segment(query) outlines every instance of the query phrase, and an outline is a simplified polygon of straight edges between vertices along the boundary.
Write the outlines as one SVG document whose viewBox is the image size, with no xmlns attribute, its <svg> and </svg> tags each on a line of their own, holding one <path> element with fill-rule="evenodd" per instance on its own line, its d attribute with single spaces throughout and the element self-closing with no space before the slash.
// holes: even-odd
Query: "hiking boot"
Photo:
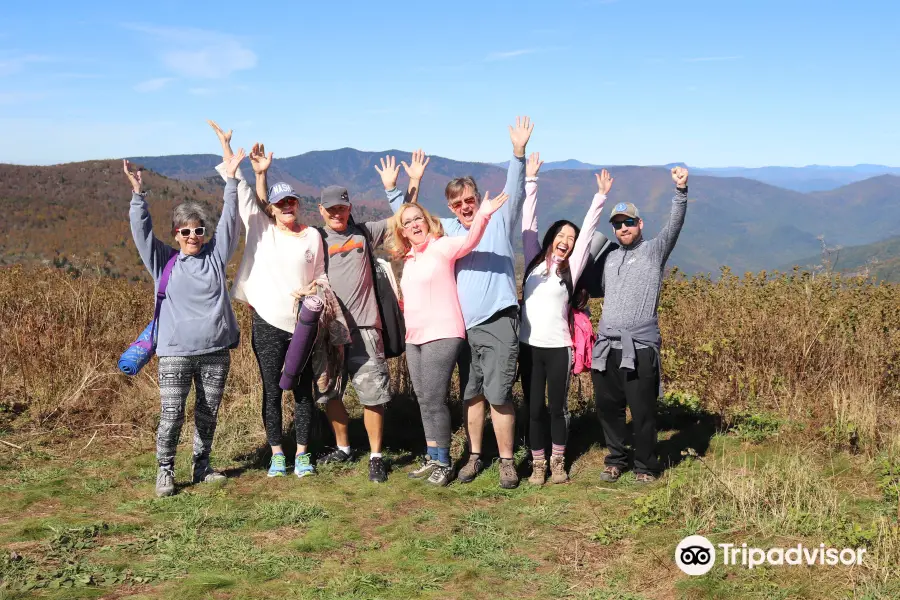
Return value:
<svg viewBox="0 0 900 600">
<path fill-rule="evenodd" d="M 155 490 L 157 497 L 164 497 L 171 496 L 175 493 L 174 476 L 174 469 L 169 466 L 160 466 L 158 472 Z"/>
<path fill-rule="evenodd" d="M 622 472 L 620 468 L 615 466 L 610 465 L 605 467 L 604 471 L 600 475 L 601 481 L 608 482 L 612 483 L 617 481 L 621 476 Z"/>
<path fill-rule="evenodd" d="M 272 455 L 269 469 L 267 475 L 269 477 L 282 477 L 286 475 L 286 464 L 284 455 L 280 453 Z"/>
<path fill-rule="evenodd" d="M 382 483 L 386 481 L 387 477 L 386 469 L 382 457 L 370 457 L 369 464 L 369 481 L 377 483 Z"/>
<path fill-rule="evenodd" d="M 505 459 L 501 458 L 499 468 L 500 474 L 499 478 L 500 482 L 500 487 L 504 489 L 512 489 L 517 487 L 519 483 L 519 478 L 517 473 L 514 459 Z"/>
<path fill-rule="evenodd" d="M 306 476 L 315 474 L 315 469 L 311 462 L 311 455 L 307 452 L 295 455 L 294 473 L 296 477 L 301 478 Z"/>
<path fill-rule="evenodd" d="M 333 451 L 321 457 L 317 461 L 317 465 L 319 467 L 330 464 L 337 464 L 346 463 L 351 460 L 351 455 L 345 452 L 339 448 L 335 448 Z"/>
<path fill-rule="evenodd" d="M 648 484 L 657 481 L 658 477 L 652 474 L 648 473 L 635 473 L 635 482 L 641 484 Z"/>
<path fill-rule="evenodd" d="M 565 469 L 565 460 L 563 455 L 553 455 L 550 460 L 551 482 L 557 484 L 567 483 L 569 479 Z"/>
<path fill-rule="evenodd" d="M 457 480 L 461 483 L 468 483 L 474 480 L 474 479 L 484 468 L 480 455 L 474 454 L 470 454 L 467 463 L 462 467 L 457 475 Z"/>
<path fill-rule="evenodd" d="M 542 459 L 533 460 L 533 470 L 531 475 L 528 480 L 530 484 L 540 486 L 544 485 L 546 479 L 547 461 Z"/>
<path fill-rule="evenodd" d="M 427 456 L 426 456 L 423 463 L 416 469 L 408 473 L 408 478 L 413 479 L 427 479 L 437 464 L 434 460 Z"/>
<path fill-rule="evenodd" d="M 444 465 L 435 461 L 432 461 L 434 465 L 430 475 L 425 481 L 429 484 L 442 487 L 447 486 L 450 482 L 452 478 L 452 467 L 448 465 Z"/>
<path fill-rule="evenodd" d="M 209 465 L 209 458 L 200 458 L 194 457 L 192 476 L 192 483 L 196 484 L 203 483 L 208 483 L 225 480 L 226 476 L 213 470 Z"/>
</svg>

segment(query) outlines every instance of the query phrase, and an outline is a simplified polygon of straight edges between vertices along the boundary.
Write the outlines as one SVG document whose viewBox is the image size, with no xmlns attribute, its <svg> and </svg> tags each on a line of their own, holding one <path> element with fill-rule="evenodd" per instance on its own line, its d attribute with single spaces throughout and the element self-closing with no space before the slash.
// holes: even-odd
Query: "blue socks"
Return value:
<svg viewBox="0 0 900 600">
<path fill-rule="evenodd" d="M 429 446 L 426 447 L 427 455 L 431 460 L 437 461 L 438 459 L 438 448 Z"/>
<path fill-rule="evenodd" d="M 443 465 L 450 466 L 450 447 L 439 447 L 435 448 L 437 457 L 436 460 Z"/>
</svg>

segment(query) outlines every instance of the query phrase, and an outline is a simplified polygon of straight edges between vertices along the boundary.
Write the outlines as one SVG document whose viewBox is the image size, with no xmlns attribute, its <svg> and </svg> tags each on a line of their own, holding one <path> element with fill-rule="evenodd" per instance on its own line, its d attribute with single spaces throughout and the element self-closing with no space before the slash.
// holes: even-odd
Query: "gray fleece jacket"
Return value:
<svg viewBox="0 0 900 600">
<path fill-rule="evenodd" d="M 607 254 L 603 274 L 605 294 L 603 304 L 602 319 L 606 332 L 631 330 L 643 326 L 656 319 L 660 292 L 665 264 L 676 243 L 685 219 L 688 198 L 686 189 L 677 189 L 673 200 L 669 219 L 657 237 L 650 240 L 642 239 L 628 247 L 620 247 Z M 621 339 L 603 337 L 614 348 L 623 348 Z M 635 341 L 635 348 L 644 348 L 649 346 Z M 598 329 L 598 344 L 601 344 L 601 333 Z"/>
</svg>

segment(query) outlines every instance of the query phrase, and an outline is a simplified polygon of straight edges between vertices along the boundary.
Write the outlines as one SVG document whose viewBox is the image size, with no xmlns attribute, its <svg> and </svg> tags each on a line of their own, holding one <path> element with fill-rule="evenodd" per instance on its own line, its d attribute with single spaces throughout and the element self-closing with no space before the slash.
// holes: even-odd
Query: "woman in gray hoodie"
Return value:
<svg viewBox="0 0 900 600">
<path fill-rule="evenodd" d="M 156 290 L 168 261 L 175 256 L 164 299 L 159 312 L 156 352 L 159 358 L 159 384 L 161 400 L 161 412 L 157 435 L 157 458 L 159 466 L 156 484 L 156 496 L 168 496 L 174 494 L 174 459 L 184 419 L 185 404 L 193 381 L 196 393 L 192 483 L 215 481 L 225 477 L 209 468 L 209 458 L 217 421 L 217 415 L 230 366 L 230 349 L 238 346 L 239 330 L 227 288 L 226 267 L 238 244 L 237 183 L 234 176 L 239 163 L 245 155 L 242 149 L 226 166 L 229 177 L 225 190 L 223 209 L 215 235 L 206 235 L 212 223 L 204 207 L 196 202 L 184 202 L 174 209 L 171 230 L 179 247 L 177 251 L 154 235 L 140 171 L 132 173 L 126 160 L 123 167 L 133 189 L 129 215 L 133 237 L 142 261 L 153 278 Z"/>
</svg>

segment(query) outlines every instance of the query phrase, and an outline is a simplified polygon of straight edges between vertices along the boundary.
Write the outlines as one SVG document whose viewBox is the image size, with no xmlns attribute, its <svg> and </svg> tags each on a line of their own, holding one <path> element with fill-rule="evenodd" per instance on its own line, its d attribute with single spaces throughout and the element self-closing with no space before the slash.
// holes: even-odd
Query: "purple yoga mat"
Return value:
<svg viewBox="0 0 900 600">
<path fill-rule="evenodd" d="M 311 355 L 317 333 L 319 318 L 324 307 L 324 303 L 318 296 L 306 296 L 301 303 L 299 314 L 292 338 L 286 353 L 282 376 L 279 385 L 282 390 L 289 390 L 293 388 Z"/>
</svg>

